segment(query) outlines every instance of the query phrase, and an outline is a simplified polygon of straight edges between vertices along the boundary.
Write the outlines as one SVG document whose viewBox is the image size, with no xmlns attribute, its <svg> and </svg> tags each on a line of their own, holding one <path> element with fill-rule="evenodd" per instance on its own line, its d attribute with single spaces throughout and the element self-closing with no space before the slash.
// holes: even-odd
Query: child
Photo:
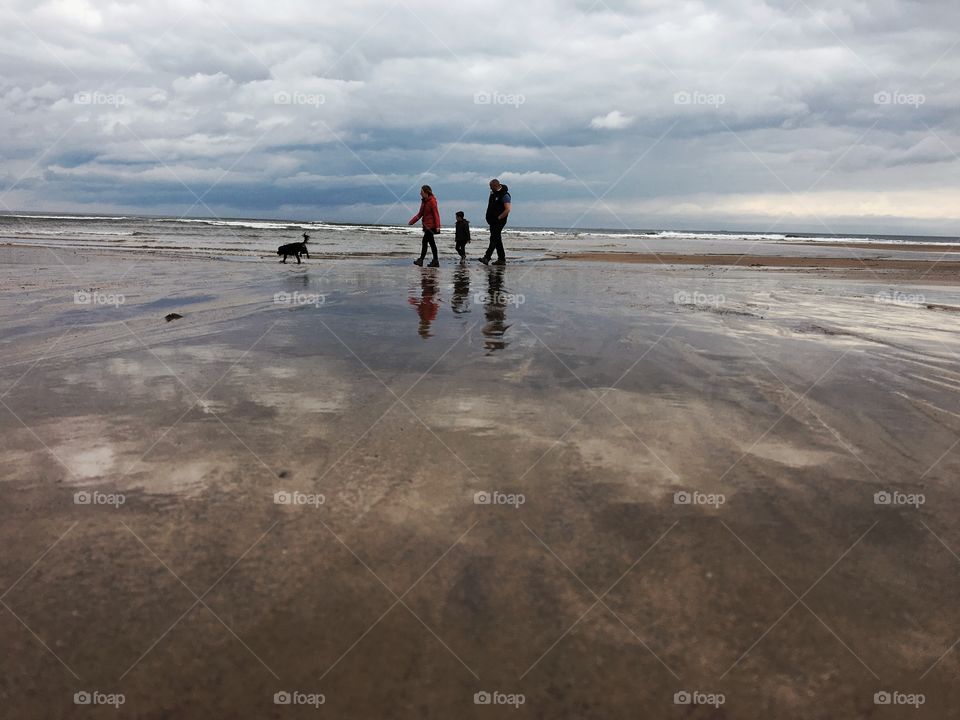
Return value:
<svg viewBox="0 0 960 720">
<path fill-rule="evenodd" d="M 470 230 L 470 223 L 465 219 L 463 210 L 456 213 L 456 225 L 455 248 L 461 259 L 461 264 L 465 264 L 466 260 L 465 245 L 471 241 Z"/>
</svg>

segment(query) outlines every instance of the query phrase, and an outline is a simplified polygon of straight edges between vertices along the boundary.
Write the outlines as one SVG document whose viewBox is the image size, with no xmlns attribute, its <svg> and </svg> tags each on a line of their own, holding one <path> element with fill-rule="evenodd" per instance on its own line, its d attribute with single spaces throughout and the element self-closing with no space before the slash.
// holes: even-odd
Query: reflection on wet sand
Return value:
<svg viewBox="0 0 960 720">
<path fill-rule="evenodd" d="M 871 704 L 879 687 L 924 690 L 927 704 L 911 717 L 942 719 L 956 714 L 960 583 L 956 570 L 960 413 L 959 335 L 946 308 L 960 306 L 958 287 L 887 285 L 888 281 L 734 268 L 721 278 L 699 270 L 667 273 L 659 266 L 562 263 L 470 269 L 475 279 L 393 263 L 341 260 L 323 278 L 325 292 L 342 299 L 315 311 L 273 302 L 274 292 L 307 291 L 288 266 L 122 257 L 93 250 L 35 270 L 34 252 L 0 247 L 0 437 L 0 574 L 6 581 L 0 617 L 0 693 L 8 717 L 81 718 L 73 697 L 86 687 L 122 692 L 137 717 L 277 718 L 279 688 L 323 691 L 327 717 L 430 720 L 487 715 L 532 718 L 722 717 L 728 720 L 886 717 Z M 129 294 L 125 308 L 76 308 L 72 287 L 102 287 Z M 525 693 L 527 705 L 501 712 L 473 704 L 478 689 Z M 686 688 L 727 695 L 723 707 L 676 706 L 674 696 Z M 476 304 L 475 323 L 442 313 L 439 281 L 463 283 L 450 294 L 450 308 Z M 523 505 L 477 504 L 478 489 L 523 494 Z M 80 492 L 123 493 L 122 508 L 75 502 Z M 925 495 L 924 506 L 877 504 L 876 492 Z M 320 507 L 278 503 L 277 491 L 326 498 Z M 432 341 L 411 337 L 409 299 Z M 211 586 L 208 611 L 196 612 L 193 588 Z M 677 296 L 723 298 L 723 303 L 681 303 Z M 907 294 L 925 294 L 925 304 L 892 304 Z M 385 588 L 409 589 L 398 608 Z M 794 594 L 816 582 L 805 609 Z M 535 313 L 521 307 L 521 292 L 536 298 Z M 208 296 L 214 298 L 170 307 L 157 303 Z M 507 315 L 526 329 L 507 338 Z M 185 311 L 177 324 L 162 320 L 168 309 Z M 722 506 L 695 501 L 718 492 Z M 598 591 L 609 608 L 591 610 Z M 373 376 L 405 394 L 392 396 Z"/>
<path fill-rule="evenodd" d="M 464 314 L 470 312 L 470 272 L 468 268 L 461 266 L 456 268 L 454 272 L 453 291 L 451 306 L 454 314 Z"/>
<path fill-rule="evenodd" d="M 506 348 L 509 343 L 503 339 L 506 331 L 510 326 L 506 322 L 506 297 L 503 288 L 506 271 L 504 265 L 495 267 L 487 267 L 488 287 L 486 296 L 484 300 L 484 311 L 487 322 L 482 329 L 482 333 L 486 339 L 484 345 L 489 354 Z"/>
<path fill-rule="evenodd" d="M 437 271 L 433 269 L 422 269 L 421 274 L 421 280 L 420 297 L 416 297 L 414 293 L 407 299 L 409 303 L 416 308 L 419 320 L 418 334 L 425 339 L 432 336 L 431 325 L 437 316 L 439 308 L 439 280 Z"/>
</svg>

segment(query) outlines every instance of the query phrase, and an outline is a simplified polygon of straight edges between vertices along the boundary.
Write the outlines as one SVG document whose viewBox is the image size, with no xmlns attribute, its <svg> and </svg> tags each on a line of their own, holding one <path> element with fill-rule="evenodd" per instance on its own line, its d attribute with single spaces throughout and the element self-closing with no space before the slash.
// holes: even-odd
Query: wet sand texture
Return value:
<svg viewBox="0 0 960 720">
<path fill-rule="evenodd" d="M 8 248 L 0 250 L 0 437 L 0 593 L 0 701 L 8 717 L 275 718 L 298 716 L 349 718 L 947 718 L 957 705 L 960 572 L 958 342 L 954 315 L 927 306 L 960 306 L 956 285 L 899 281 L 866 270 L 853 280 L 824 272 L 771 272 L 767 269 L 557 261 L 491 268 L 423 270 L 392 261 L 225 263 L 69 253 L 59 261 Z M 75 692 L 124 693 L 121 710 L 74 705 Z M 925 694 L 921 709 L 876 706 L 881 691 Z M 320 709 L 274 704 L 276 692 L 323 693 Z M 524 695 L 519 708 L 474 704 L 479 691 Z M 682 692 L 723 693 L 722 707 L 674 704 Z M 75 504 L 78 492 L 123 495 L 123 505 Z M 882 504 L 884 491 L 924 497 L 923 505 Z M 78 290 L 116 303 L 75 304 Z"/>
</svg>

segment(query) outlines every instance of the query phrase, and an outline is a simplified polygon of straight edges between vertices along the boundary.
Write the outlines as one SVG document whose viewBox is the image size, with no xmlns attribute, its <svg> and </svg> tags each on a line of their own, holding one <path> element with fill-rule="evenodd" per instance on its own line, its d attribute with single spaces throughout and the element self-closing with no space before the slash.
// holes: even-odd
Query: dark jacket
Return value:
<svg viewBox="0 0 960 720">
<path fill-rule="evenodd" d="M 499 217 L 505 210 L 505 204 L 511 202 L 511 198 L 506 185 L 501 185 L 500 189 L 496 191 L 491 190 L 486 213 L 486 220 L 489 225 L 500 224 L 506 224 L 506 219 L 500 221 Z"/>
<path fill-rule="evenodd" d="M 464 219 L 462 220 L 457 220 L 456 225 L 455 243 L 458 245 L 464 245 L 471 241 L 470 226 L 470 222 Z"/>
</svg>

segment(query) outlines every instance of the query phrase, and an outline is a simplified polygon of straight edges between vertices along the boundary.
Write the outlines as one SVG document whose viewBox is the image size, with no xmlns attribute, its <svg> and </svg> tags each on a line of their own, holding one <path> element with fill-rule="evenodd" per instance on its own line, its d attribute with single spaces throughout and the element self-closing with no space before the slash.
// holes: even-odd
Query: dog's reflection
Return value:
<svg viewBox="0 0 960 720">
<path fill-rule="evenodd" d="M 419 325 L 418 334 L 425 339 L 432 336 L 431 325 L 437 316 L 439 308 L 439 278 L 438 271 L 433 268 L 423 268 L 421 272 L 421 285 L 419 298 L 413 292 L 407 301 L 416 308 L 419 319 Z"/>
</svg>

